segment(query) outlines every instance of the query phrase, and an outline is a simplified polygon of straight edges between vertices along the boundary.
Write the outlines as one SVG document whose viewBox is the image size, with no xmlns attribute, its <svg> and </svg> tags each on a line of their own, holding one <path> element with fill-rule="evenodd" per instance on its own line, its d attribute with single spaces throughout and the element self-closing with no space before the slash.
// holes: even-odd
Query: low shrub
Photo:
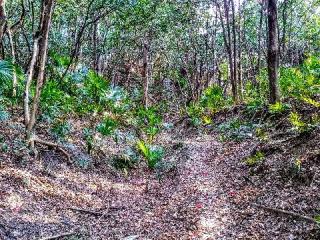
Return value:
<svg viewBox="0 0 320 240">
<path fill-rule="evenodd" d="M 162 147 L 153 145 L 149 145 L 144 142 L 140 140 L 137 143 L 137 148 L 138 150 L 143 156 L 146 160 L 149 168 L 154 169 L 156 166 L 162 159 L 164 155 L 164 150 Z"/>
</svg>

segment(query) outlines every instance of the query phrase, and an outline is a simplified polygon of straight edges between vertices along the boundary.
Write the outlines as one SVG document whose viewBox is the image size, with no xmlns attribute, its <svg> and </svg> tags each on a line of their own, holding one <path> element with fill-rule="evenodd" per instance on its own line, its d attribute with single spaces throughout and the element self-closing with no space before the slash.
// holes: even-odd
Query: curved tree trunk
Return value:
<svg viewBox="0 0 320 240">
<path fill-rule="evenodd" d="M 36 38 L 35 36 L 33 54 L 31 62 L 28 73 L 27 82 L 25 92 L 25 102 L 24 100 L 25 108 L 25 120 L 27 132 L 27 140 L 32 148 L 34 148 L 34 130 L 40 99 L 41 92 L 45 76 L 45 67 L 47 59 L 48 47 L 48 41 L 51 22 L 54 6 L 55 0 L 43 0 L 42 2 L 40 23 L 38 32 Z M 33 75 L 35 69 L 35 65 L 37 58 L 39 63 L 39 70 L 36 77 L 37 79 L 36 90 L 31 109 L 29 105 L 29 93 Z"/>
</svg>

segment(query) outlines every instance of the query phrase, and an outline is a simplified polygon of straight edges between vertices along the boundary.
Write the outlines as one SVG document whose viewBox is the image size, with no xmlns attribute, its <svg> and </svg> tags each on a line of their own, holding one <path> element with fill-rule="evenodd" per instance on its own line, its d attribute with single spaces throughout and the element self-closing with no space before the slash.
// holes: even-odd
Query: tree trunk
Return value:
<svg viewBox="0 0 320 240">
<path fill-rule="evenodd" d="M 233 63 L 234 69 L 233 74 L 234 74 L 233 78 L 235 82 L 236 90 L 237 93 L 235 99 L 236 99 L 236 103 L 238 103 L 240 90 L 238 86 L 241 84 L 237 82 L 238 78 L 237 77 L 238 66 L 237 51 L 237 41 L 236 26 L 235 15 L 235 11 L 234 0 L 229 1 L 231 2 L 232 18 L 232 26 L 233 44 Z"/>
<path fill-rule="evenodd" d="M 5 0 L 0 0 L 0 48 L 3 49 L 3 38 L 5 30 L 7 19 L 5 7 L 5 2 L 6 4 Z M 4 54 L 2 53 L 0 57 L 2 59 L 4 58 Z"/>
<path fill-rule="evenodd" d="M 7 29 L 7 33 L 9 40 L 10 48 L 12 59 L 12 64 L 15 65 L 16 63 L 16 53 L 14 44 L 12 36 L 12 32 L 10 28 Z M 16 97 L 17 93 L 17 89 L 18 81 L 15 69 L 13 72 L 13 76 L 12 88 L 13 86 L 12 92 L 12 96 L 15 97 Z"/>
<path fill-rule="evenodd" d="M 233 56 L 232 52 L 231 41 L 231 34 L 229 16 L 229 3 L 225 0 L 224 1 L 224 8 L 226 20 L 226 28 L 225 26 L 220 6 L 218 2 L 219 1 L 216 1 L 218 12 L 219 10 L 220 19 L 222 27 L 223 33 L 223 37 L 225 45 L 228 55 L 229 66 L 230 78 L 232 90 L 233 99 L 236 104 L 238 102 L 237 85 L 236 79 L 234 77 L 234 73 L 235 69 Z"/>
<path fill-rule="evenodd" d="M 278 84 L 278 73 L 279 55 L 278 50 L 279 50 L 278 46 L 277 23 L 277 0 L 268 0 L 268 72 L 269 78 L 270 104 L 273 104 L 279 101 L 280 99 L 279 89 Z"/>
<path fill-rule="evenodd" d="M 41 17 L 40 22 L 39 29 L 36 36 L 34 41 L 34 45 L 33 54 L 28 73 L 27 82 L 25 92 L 25 102 L 24 100 L 25 108 L 25 114 L 26 132 L 27 140 L 32 148 L 34 148 L 34 130 L 40 99 L 41 92 L 45 76 L 45 69 L 47 58 L 49 33 L 54 6 L 55 0 L 43 0 L 41 7 Z M 29 108 L 29 93 L 36 62 L 37 58 L 39 63 L 39 70 L 36 77 L 37 78 L 36 89 L 35 95 L 33 99 L 32 108 Z"/>
<path fill-rule="evenodd" d="M 142 70 L 143 88 L 143 103 L 146 109 L 149 107 L 149 98 L 148 94 L 149 90 L 149 86 L 148 69 L 148 47 L 146 42 L 144 42 L 143 45 L 143 65 Z"/>
<path fill-rule="evenodd" d="M 256 80 L 256 76 L 260 74 L 261 65 L 261 61 L 262 43 L 261 41 L 262 37 L 263 19 L 264 13 L 263 15 L 264 9 L 264 2 L 263 0 L 261 4 L 260 15 L 259 25 L 258 42 L 258 57 L 257 70 L 254 79 L 254 85 L 256 88 L 259 94 L 260 94 L 260 85 L 258 81 Z"/>
</svg>

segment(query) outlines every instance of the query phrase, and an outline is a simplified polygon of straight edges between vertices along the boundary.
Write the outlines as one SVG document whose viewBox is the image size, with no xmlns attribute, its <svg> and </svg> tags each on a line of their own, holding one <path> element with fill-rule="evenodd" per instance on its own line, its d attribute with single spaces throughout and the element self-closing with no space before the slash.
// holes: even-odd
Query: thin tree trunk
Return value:
<svg viewBox="0 0 320 240">
<path fill-rule="evenodd" d="M 3 49 L 4 49 L 3 44 L 3 37 L 5 32 L 6 22 L 7 24 L 7 19 L 5 7 L 6 1 L 4 0 L 0 0 L 0 48 Z M 2 53 L 0 57 L 1 57 L 2 60 L 4 57 L 4 53 Z"/>
<path fill-rule="evenodd" d="M 256 75 L 258 75 L 260 74 L 261 64 L 261 48 L 262 42 L 261 44 L 262 39 L 262 35 L 263 19 L 264 6 L 264 2 L 263 0 L 261 4 L 260 15 L 259 25 L 258 42 L 258 57 L 257 70 Z M 256 88 L 258 91 L 259 93 L 260 87 L 258 81 L 257 82 L 256 77 L 254 77 L 254 84 Z"/>
<path fill-rule="evenodd" d="M 238 69 L 237 48 L 237 41 L 236 26 L 235 15 L 235 11 L 234 0 L 229 0 L 231 1 L 232 19 L 232 26 L 233 44 L 233 63 L 234 69 L 233 74 L 234 74 L 233 78 L 236 86 L 236 90 L 237 94 L 236 99 L 236 103 L 238 103 L 239 99 L 239 94 L 240 90 L 238 86 L 238 82 L 237 73 Z"/>
<path fill-rule="evenodd" d="M 278 50 L 279 50 L 278 46 L 277 23 L 277 0 L 268 0 L 268 66 L 269 84 L 270 98 L 269 100 L 271 104 L 273 104 L 279 101 L 280 97 L 278 85 L 278 69 L 279 57 Z"/>
<path fill-rule="evenodd" d="M 146 42 L 144 42 L 143 45 L 143 65 L 142 70 L 143 88 L 143 103 L 146 109 L 149 107 L 149 98 L 148 94 L 149 90 L 149 85 L 148 68 L 148 47 Z"/>
<path fill-rule="evenodd" d="M 25 114 L 27 135 L 27 139 L 29 142 L 31 148 L 34 149 L 34 130 L 40 99 L 41 92 L 44 80 L 45 74 L 45 68 L 47 59 L 48 45 L 48 41 L 51 22 L 54 6 L 55 0 L 43 0 L 41 10 L 41 17 L 38 34 L 34 41 L 34 45 L 33 54 L 31 62 L 29 69 L 26 87 L 25 92 Z M 39 70 L 37 74 L 37 79 L 35 95 L 33 99 L 32 108 L 29 108 L 29 93 L 36 62 L 37 58 L 39 61 Z"/>
<path fill-rule="evenodd" d="M 226 21 L 227 31 L 226 29 L 223 18 L 220 6 L 218 1 L 216 1 L 217 9 L 218 9 L 221 23 L 223 32 L 223 37 L 228 56 L 229 66 L 230 78 L 231 82 L 233 99 L 235 103 L 238 102 L 238 98 L 237 89 L 236 79 L 234 79 L 234 64 L 232 55 L 231 40 L 231 35 L 229 23 L 229 9 L 228 4 L 226 0 L 224 0 L 224 7 L 226 19 Z"/>
<path fill-rule="evenodd" d="M 240 0 L 238 1 L 239 7 L 239 12 L 238 19 L 239 17 L 238 30 L 238 77 L 239 91 L 239 95 L 240 101 L 243 101 L 243 87 L 242 70 L 242 45 L 241 38 L 242 40 L 241 18 L 242 18 L 241 13 L 240 4 L 241 4 Z"/>
<path fill-rule="evenodd" d="M 10 47 L 12 59 L 12 64 L 15 65 L 16 63 L 16 55 L 15 48 L 12 36 L 12 33 L 10 28 L 8 28 L 7 31 L 8 36 L 9 40 Z M 13 83 L 12 85 L 13 89 L 12 96 L 15 97 L 16 97 L 17 93 L 17 89 L 18 81 L 15 69 L 13 72 Z"/>
</svg>

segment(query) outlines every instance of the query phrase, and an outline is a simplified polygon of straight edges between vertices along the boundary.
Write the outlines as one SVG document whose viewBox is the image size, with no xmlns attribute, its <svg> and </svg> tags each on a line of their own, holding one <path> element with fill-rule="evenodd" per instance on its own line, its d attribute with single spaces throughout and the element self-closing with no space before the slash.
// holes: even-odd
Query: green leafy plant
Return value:
<svg viewBox="0 0 320 240">
<path fill-rule="evenodd" d="M 118 122 L 114 119 L 110 117 L 105 117 L 101 123 L 99 124 L 98 124 L 97 128 L 96 128 L 98 132 L 105 136 L 109 136 L 112 135 L 117 128 L 118 126 Z"/>
<path fill-rule="evenodd" d="M 262 152 L 258 151 L 255 155 L 248 157 L 245 161 L 246 165 L 252 167 L 250 166 L 254 166 L 259 163 L 263 161 L 265 157 L 265 156 Z"/>
<path fill-rule="evenodd" d="M 43 111 L 43 116 L 41 117 L 49 122 L 49 123 L 53 121 L 59 116 L 66 113 L 70 113 L 74 111 L 75 105 L 75 97 L 74 97 L 70 95 L 66 92 L 61 89 L 57 81 L 48 81 L 45 85 L 42 91 L 41 96 L 41 107 Z"/>
<path fill-rule="evenodd" d="M 292 107 L 288 104 L 283 103 L 279 102 L 277 102 L 277 103 L 269 105 L 269 112 L 274 115 L 280 114 L 283 113 L 291 108 Z"/>
<path fill-rule="evenodd" d="M 307 131 L 309 128 L 308 124 L 304 123 L 301 119 L 301 117 L 298 113 L 294 112 L 291 112 L 289 118 L 289 120 L 291 124 L 292 125 L 294 130 L 301 132 Z"/>
<path fill-rule="evenodd" d="M 125 171 L 126 174 L 127 170 L 133 168 L 135 164 L 139 161 L 139 157 L 135 151 L 130 147 L 126 149 L 123 154 L 114 156 L 112 159 L 113 166 L 117 169 L 120 169 Z"/>
<path fill-rule="evenodd" d="M 186 108 L 186 110 L 187 114 L 190 119 L 193 126 L 200 126 L 202 123 L 202 117 L 204 113 L 205 110 L 200 104 L 196 103 L 192 103 L 191 105 Z"/>
<path fill-rule="evenodd" d="M 243 122 L 240 120 L 236 118 L 235 118 L 221 124 L 217 127 L 218 132 L 219 130 L 220 136 L 222 141 L 228 140 L 241 141 L 248 138 L 252 137 L 253 135 L 254 129 L 258 126 L 255 124 Z"/>
<path fill-rule="evenodd" d="M 222 88 L 216 85 L 213 85 L 206 89 L 205 90 L 200 100 L 201 105 L 208 110 L 213 113 L 214 113 L 220 110 L 227 105 L 227 101 L 225 99 Z"/>
<path fill-rule="evenodd" d="M 150 145 L 148 145 L 144 142 L 141 140 L 140 139 L 137 143 L 137 148 L 138 150 L 143 156 L 146 160 L 149 168 L 154 169 L 157 163 L 160 162 L 164 155 L 164 151 L 162 147 Z"/>
<path fill-rule="evenodd" d="M 87 153 L 90 154 L 91 154 L 92 150 L 94 146 L 94 131 L 89 128 L 84 128 L 83 131 L 84 141 L 85 139 L 87 149 Z"/>
<path fill-rule="evenodd" d="M 14 69 L 14 65 L 8 61 L 2 60 L 0 60 L 0 95 L 12 96 L 12 84 Z"/>
<path fill-rule="evenodd" d="M 71 130 L 71 124 L 69 122 L 62 120 L 57 120 L 53 125 L 51 129 L 51 131 L 55 136 L 56 137 L 60 139 L 65 140 L 65 139 L 69 134 Z"/>
<path fill-rule="evenodd" d="M 296 174 L 300 173 L 301 171 L 302 166 L 302 162 L 301 159 L 296 159 L 294 163 L 294 164 L 293 168 Z"/>
<path fill-rule="evenodd" d="M 256 127 L 255 133 L 258 138 L 262 141 L 264 141 L 268 140 L 268 136 L 267 133 L 263 128 L 259 127 L 257 129 Z"/>
<path fill-rule="evenodd" d="M 105 98 L 106 98 L 108 108 L 115 114 L 124 114 L 129 111 L 132 106 L 132 103 L 131 99 L 128 95 L 128 94 L 123 88 L 119 87 L 114 87 L 112 88 L 111 88 L 107 91 L 106 92 Z"/>
<path fill-rule="evenodd" d="M 7 121 L 10 117 L 10 116 L 9 112 L 6 111 L 4 107 L 0 105 L 0 122 L 5 121 Z"/>
<path fill-rule="evenodd" d="M 146 110 L 143 106 L 137 110 L 136 115 L 137 113 L 137 119 L 138 127 L 142 128 L 143 131 L 152 139 L 161 131 L 162 125 L 162 117 L 159 113 L 158 109 L 155 107 L 151 107 L 147 109 Z"/>
</svg>

